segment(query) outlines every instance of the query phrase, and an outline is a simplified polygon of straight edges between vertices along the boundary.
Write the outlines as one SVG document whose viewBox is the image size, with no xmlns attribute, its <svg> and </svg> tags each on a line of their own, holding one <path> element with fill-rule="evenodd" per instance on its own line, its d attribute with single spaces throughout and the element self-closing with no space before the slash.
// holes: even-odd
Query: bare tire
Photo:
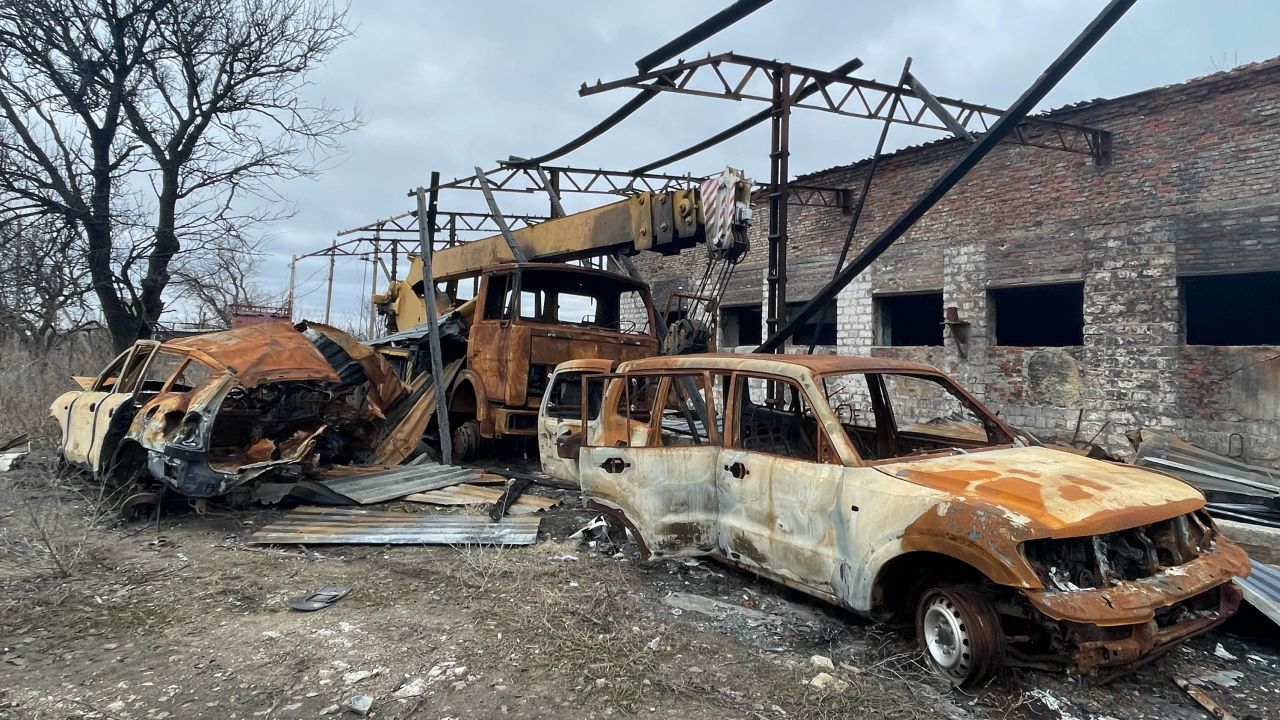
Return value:
<svg viewBox="0 0 1280 720">
<path fill-rule="evenodd" d="M 479 453 L 482 440 L 478 423 L 474 418 L 469 418 L 457 424 L 452 432 L 453 460 L 457 462 L 465 461 L 475 458 Z"/>
<path fill-rule="evenodd" d="M 932 669 L 958 686 L 969 687 L 980 685 L 994 677 L 1003 666 L 1005 658 L 1004 635 L 996 612 L 986 597 L 970 586 L 932 587 L 921 595 L 916 614 L 916 628 L 918 643 Z"/>
</svg>

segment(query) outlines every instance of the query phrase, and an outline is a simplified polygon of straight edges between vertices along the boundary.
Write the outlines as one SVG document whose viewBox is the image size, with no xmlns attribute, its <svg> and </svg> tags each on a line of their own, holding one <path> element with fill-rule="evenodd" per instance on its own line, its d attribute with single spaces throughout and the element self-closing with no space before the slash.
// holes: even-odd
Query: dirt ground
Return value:
<svg viewBox="0 0 1280 720">
<path fill-rule="evenodd" d="M 976 693 L 956 691 L 923 671 L 908 629 L 871 624 L 781 587 L 715 563 L 695 561 L 640 562 L 633 544 L 614 550 L 568 538 L 591 519 L 575 493 L 538 488 L 533 492 L 563 496 L 564 504 L 545 513 L 538 544 L 525 547 L 257 547 L 244 544 L 248 533 L 283 512 L 279 508 L 166 513 L 160 520 L 124 523 L 92 514 L 82 496 L 36 467 L 0 475 L 7 494 L 0 508 L 0 717 L 21 720 L 76 718 L 132 719 L 356 717 L 340 706 L 354 696 L 370 696 L 372 718 L 938 718 L 1208 718 L 1173 679 L 1210 676 L 1203 689 L 1237 717 L 1280 718 L 1280 653 L 1273 627 L 1251 613 L 1176 650 L 1148 667 L 1104 686 L 1063 674 L 1013 669 Z M 314 614 L 290 611 L 288 603 L 330 583 L 351 586 L 350 596 Z M 823 671 L 814 655 L 831 660 L 834 687 L 819 688 L 808 682 Z"/>
</svg>

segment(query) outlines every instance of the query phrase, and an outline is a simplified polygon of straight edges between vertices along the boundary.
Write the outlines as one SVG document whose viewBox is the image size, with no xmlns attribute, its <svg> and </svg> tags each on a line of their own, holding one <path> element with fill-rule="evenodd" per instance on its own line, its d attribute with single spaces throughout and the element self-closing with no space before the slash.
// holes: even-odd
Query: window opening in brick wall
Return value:
<svg viewBox="0 0 1280 720">
<path fill-rule="evenodd" d="M 1182 301 L 1186 343 L 1192 345 L 1280 345 L 1280 272 L 1187 277 L 1181 278 Z"/>
<path fill-rule="evenodd" d="M 762 308 L 758 305 L 753 306 L 723 307 L 721 311 L 722 347 L 733 347 L 751 345 L 759 345 L 762 341 L 762 329 L 763 317 Z"/>
<path fill-rule="evenodd" d="M 810 344 L 821 345 L 833 345 L 837 344 L 836 302 L 832 301 L 816 313 L 798 329 L 790 340 L 790 344 L 806 346 Z M 796 314 L 808 303 L 806 301 L 787 303 L 788 316 Z"/>
<path fill-rule="evenodd" d="M 1030 347 L 1047 346 L 1058 347 L 1083 345 L 1083 283 L 1064 283 L 1049 285 L 992 289 L 987 291 L 994 318 L 995 345 Z"/>
<path fill-rule="evenodd" d="M 943 296 L 941 292 L 915 294 L 878 296 L 873 298 L 875 313 L 877 319 L 875 344 L 881 346 L 943 346 Z"/>
</svg>

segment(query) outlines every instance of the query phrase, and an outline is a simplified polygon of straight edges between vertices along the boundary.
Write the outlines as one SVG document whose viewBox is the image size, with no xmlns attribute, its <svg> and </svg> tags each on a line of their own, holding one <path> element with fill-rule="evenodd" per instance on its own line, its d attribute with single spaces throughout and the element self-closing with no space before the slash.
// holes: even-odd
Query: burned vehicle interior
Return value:
<svg viewBox="0 0 1280 720">
<path fill-rule="evenodd" d="M 871 464 L 940 453 L 961 453 L 1013 445 L 1014 437 L 947 378 L 933 375 L 873 372 L 824 375 L 821 379 L 828 403 L 862 461 Z M 738 438 L 743 449 L 839 464 L 839 460 L 819 429 L 819 424 L 800 387 L 788 381 L 761 379 L 738 384 Z M 707 426 L 712 425 L 721 433 L 725 428 L 720 410 L 730 390 L 730 374 L 717 374 L 708 406 L 704 378 L 697 374 L 673 380 L 658 409 L 652 406 L 659 395 L 659 376 L 628 375 L 620 397 L 619 412 L 637 426 L 628 431 L 627 437 L 643 436 L 657 411 L 662 445 L 698 445 L 708 442 Z M 582 410 L 563 397 L 551 407 L 559 416 L 580 418 Z M 592 405 L 598 403 L 605 377 L 584 380 Z M 583 389 L 573 388 L 572 397 L 581 402 Z"/>
</svg>

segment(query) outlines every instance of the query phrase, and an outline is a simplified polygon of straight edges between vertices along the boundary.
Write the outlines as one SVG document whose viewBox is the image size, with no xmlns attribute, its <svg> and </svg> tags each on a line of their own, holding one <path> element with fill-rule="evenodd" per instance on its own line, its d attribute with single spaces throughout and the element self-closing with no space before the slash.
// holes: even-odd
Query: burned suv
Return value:
<svg viewBox="0 0 1280 720">
<path fill-rule="evenodd" d="M 544 469 L 580 484 L 589 501 L 629 527 L 647 557 L 711 556 L 872 618 L 914 620 L 918 641 L 932 667 L 959 685 L 981 684 L 1006 664 L 1069 666 L 1079 672 L 1133 665 L 1222 622 L 1234 612 L 1241 597 L 1231 578 L 1248 574 L 1246 553 L 1217 532 L 1198 491 L 1161 473 L 1032 444 L 940 371 L 926 365 L 885 359 L 826 356 L 693 355 L 624 362 L 615 373 L 585 373 L 582 363 L 564 366 L 552 380 L 540 421 Z"/>
</svg>

